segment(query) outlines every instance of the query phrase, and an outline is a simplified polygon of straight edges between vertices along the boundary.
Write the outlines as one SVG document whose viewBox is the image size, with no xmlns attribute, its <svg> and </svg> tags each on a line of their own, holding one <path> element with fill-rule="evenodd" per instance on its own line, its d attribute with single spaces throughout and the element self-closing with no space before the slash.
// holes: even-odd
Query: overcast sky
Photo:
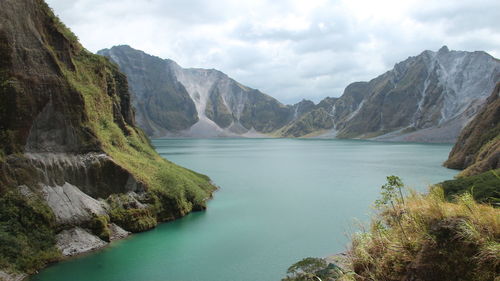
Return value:
<svg viewBox="0 0 500 281">
<path fill-rule="evenodd" d="M 224 72 L 244 85 L 261 90 L 285 103 L 293 103 L 305 98 L 317 101 L 326 96 L 340 96 L 344 88 L 351 82 L 369 80 L 392 68 L 395 63 L 426 50 L 438 50 L 443 44 L 454 50 L 483 50 L 498 58 L 500 54 L 500 0 L 438 0 L 434 1 L 414 0 L 329 0 L 171 0 L 46 0 L 49 4 L 78 37 L 85 47 L 93 52 L 116 45 L 125 44 L 163 58 L 173 59 L 183 67 L 215 68 Z"/>
</svg>

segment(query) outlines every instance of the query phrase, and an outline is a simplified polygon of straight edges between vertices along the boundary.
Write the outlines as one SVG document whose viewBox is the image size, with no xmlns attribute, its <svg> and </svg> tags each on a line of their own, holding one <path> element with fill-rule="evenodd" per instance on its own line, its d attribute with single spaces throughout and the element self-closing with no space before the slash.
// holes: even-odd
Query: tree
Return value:
<svg viewBox="0 0 500 281">
<path fill-rule="evenodd" d="M 407 236 L 401 224 L 401 213 L 396 208 L 396 204 L 405 204 L 402 190 L 404 187 L 402 180 L 396 176 L 392 175 L 387 177 L 387 183 L 381 186 L 381 194 L 382 198 L 375 201 L 375 206 L 380 209 L 386 207 L 389 203 L 397 216 L 396 215 L 396 220 L 400 227 L 402 232 L 407 240 Z"/>
</svg>

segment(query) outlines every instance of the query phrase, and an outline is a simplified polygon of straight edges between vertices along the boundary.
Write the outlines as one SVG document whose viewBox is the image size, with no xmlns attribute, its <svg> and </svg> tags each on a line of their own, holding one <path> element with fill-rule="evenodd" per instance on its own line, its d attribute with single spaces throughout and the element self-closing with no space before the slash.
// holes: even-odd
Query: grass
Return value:
<svg viewBox="0 0 500 281">
<path fill-rule="evenodd" d="M 361 226 L 361 231 L 352 235 L 347 257 L 341 261 L 342 269 L 332 263 L 328 264 L 324 259 L 307 258 L 295 264 L 289 268 L 287 277 L 281 280 L 296 281 L 316 281 L 319 276 L 321 280 L 354 281 L 382 281 L 416 280 L 441 281 L 447 280 L 480 281 L 500 281 L 500 210 L 491 205 L 477 202 L 470 193 L 466 192 L 447 197 L 441 186 L 433 186 L 426 195 L 411 190 L 408 196 L 403 197 L 399 190 L 400 182 L 390 181 L 383 188 L 382 197 L 375 206 L 377 211 L 369 226 Z"/>
<path fill-rule="evenodd" d="M 413 192 L 405 200 L 404 204 L 398 203 L 395 209 L 386 207 L 373 219 L 369 230 L 355 234 L 352 238 L 352 244 L 349 252 L 351 272 L 351 279 L 358 280 L 470 280 L 481 281 L 494 280 L 500 269 L 500 211 L 489 205 L 477 203 L 468 192 L 454 198 L 454 202 L 447 202 L 442 188 L 436 186 L 426 195 Z"/>
<path fill-rule="evenodd" d="M 38 268 L 43 267 L 46 263 L 57 260 L 61 257 L 60 252 L 54 247 L 55 241 L 55 220 L 52 211 L 36 196 L 25 197 L 16 191 L 10 191 L 0 196 L 0 268 L 15 272 L 21 272 L 34 273 Z"/>
</svg>

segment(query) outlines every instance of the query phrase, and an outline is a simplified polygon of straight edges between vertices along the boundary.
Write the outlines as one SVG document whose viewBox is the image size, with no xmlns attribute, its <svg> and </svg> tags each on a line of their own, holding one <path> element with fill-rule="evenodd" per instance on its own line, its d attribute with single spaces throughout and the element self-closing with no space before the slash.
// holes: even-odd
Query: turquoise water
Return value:
<svg viewBox="0 0 500 281">
<path fill-rule="evenodd" d="M 178 164 L 209 175 L 221 188 L 209 204 L 207 211 L 193 214 L 171 223 L 162 224 L 154 230 L 134 236 L 126 240 L 115 242 L 109 247 L 101 251 L 51 266 L 32 279 L 39 281 L 84 281 L 274 281 L 283 277 L 288 266 L 305 256 L 324 256 L 343 251 L 348 241 L 348 235 L 356 230 L 356 219 L 367 221 L 371 203 L 377 198 L 380 186 L 385 182 L 385 177 L 392 174 L 400 176 L 407 185 L 419 190 L 425 190 L 427 185 L 451 178 L 457 173 L 440 165 L 447 157 L 452 145 L 387 143 L 351 140 L 246 139 L 178 139 L 174 140 L 152 140 L 161 155 Z"/>
</svg>

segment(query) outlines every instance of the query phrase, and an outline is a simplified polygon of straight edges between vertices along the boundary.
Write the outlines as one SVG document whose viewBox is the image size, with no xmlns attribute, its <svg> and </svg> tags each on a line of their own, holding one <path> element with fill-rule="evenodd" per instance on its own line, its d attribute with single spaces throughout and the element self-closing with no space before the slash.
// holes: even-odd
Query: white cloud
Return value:
<svg viewBox="0 0 500 281">
<path fill-rule="evenodd" d="M 286 103 L 293 103 L 305 97 L 317 101 L 326 96 L 339 96 L 348 84 L 355 81 L 371 79 L 391 68 L 395 63 L 428 49 L 436 50 L 446 44 L 452 49 L 473 51 L 484 50 L 496 57 L 500 56 L 500 32 L 497 21 L 500 4 L 497 0 L 445 0 L 437 1 L 407 0 L 380 0 L 376 1 L 360 0 L 254 0 L 242 1 L 220 0 L 106 0 L 46 0 L 68 26 L 73 30 L 88 49 L 95 52 L 100 49 L 125 43 L 154 55 L 175 60 L 184 67 L 198 67 L 219 69 L 243 84 L 263 91 Z"/>
</svg>

